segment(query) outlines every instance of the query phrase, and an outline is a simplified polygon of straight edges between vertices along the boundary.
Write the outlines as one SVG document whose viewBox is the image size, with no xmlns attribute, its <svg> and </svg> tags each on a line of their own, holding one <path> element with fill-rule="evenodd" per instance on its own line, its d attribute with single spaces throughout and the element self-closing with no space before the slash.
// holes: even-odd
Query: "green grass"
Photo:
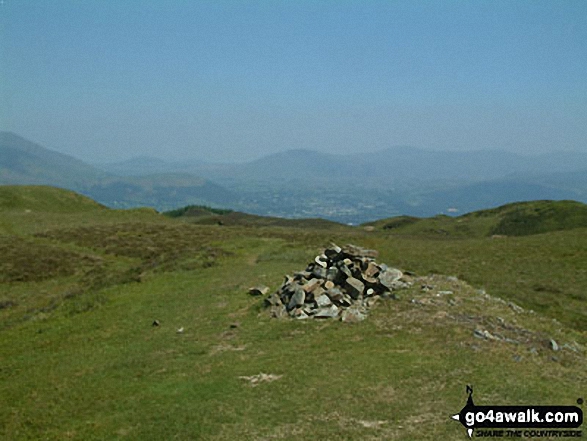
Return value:
<svg viewBox="0 0 587 441">
<path fill-rule="evenodd" d="M 382 251 L 382 259 L 403 268 L 410 269 L 420 274 L 434 273 L 455 275 L 470 283 L 491 293 L 512 301 L 583 331 L 587 331 L 587 311 L 585 307 L 587 296 L 584 289 L 587 284 L 587 228 L 531 236 L 519 237 L 468 239 L 442 238 L 435 239 L 389 235 L 385 239 L 375 235 L 368 243 Z"/>
<path fill-rule="evenodd" d="M 463 427 L 448 418 L 465 404 L 465 384 L 474 384 L 476 404 L 574 404 L 587 388 L 585 297 L 581 287 L 587 286 L 587 230 L 574 229 L 530 236 L 498 238 L 405 233 L 392 229 L 370 231 L 336 226 L 198 225 L 145 210 L 42 211 L 39 206 L 30 214 L 15 206 L 0 209 L 0 324 L 0 439 L 97 440 L 109 439 L 250 440 L 264 439 L 401 440 L 467 439 Z M 327 321 L 271 320 L 260 299 L 248 296 L 248 287 L 261 284 L 277 289 L 284 274 L 301 269 L 330 241 L 363 245 L 380 250 L 379 261 L 418 273 L 414 288 L 399 293 L 399 300 L 380 302 L 364 322 L 355 324 Z M 275 381 L 253 385 L 247 378 L 262 373 L 275 375 Z M 511 341 L 483 340 L 474 336 L 474 330 L 484 330 Z M 549 346 L 551 338 L 563 349 L 554 353 Z M 422 283 L 434 287 L 426 293 L 420 289 Z"/>
<path fill-rule="evenodd" d="M 197 205 L 189 205 L 184 207 L 173 210 L 168 211 L 163 214 L 170 217 L 175 218 L 183 216 L 191 216 L 195 217 L 217 215 L 221 215 L 230 213 L 234 210 L 226 209 L 220 209 L 207 206 Z"/>
<path fill-rule="evenodd" d="M 203 206 L 187 206 L 182 208 L 163 213 L 167 216 L 180 219 L 193 224 L 206 225 L 242 226 L 259 228 L 260 227 L 276 227 L 299 228 L 313 229 L 317 228 L 324 229 L 332 229 L 336 228 L 345 229 L 349 228 L 336 222 L 317 218 L 301 219 L 289 219 L 254 215 L 225 209 L 215 209 Z"/>
<path fill-rule="evenodd" d="M 28 213 L 36 212 L 45 213 L 72 213 L 94 211 L 107 209 L 102 205 L 97 203 L 91 199 L 78 194 L 72 191 L 45 186 L 0 186 L 0 210 L 5 211 L 19 210 Z"/>
<path fill-rule="evenodd" d="M 522 236 L 538 234 L 556 231 L 566 231 L 577 228 L 587 228 L 587 205 L 573 201 L 533 201 L 508 204 L 497 208 L 479 211 L 456 217 L 441 215 L 430 218 L 421 218 L 402 216 L 372 222 L 364 225 L 372 226 L 377 229 L 397 234 L 417 236 L 466 238 L 483 237 L 495 235 Z"/>
</svg>

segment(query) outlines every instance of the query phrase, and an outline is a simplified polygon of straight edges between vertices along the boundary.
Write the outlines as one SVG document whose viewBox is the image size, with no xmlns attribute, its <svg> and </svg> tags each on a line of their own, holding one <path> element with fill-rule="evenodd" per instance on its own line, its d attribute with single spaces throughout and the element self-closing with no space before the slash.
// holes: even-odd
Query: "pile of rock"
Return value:
<svg viewBox="0 0 587 441">
<path fill-rule="evenodd" d="M 393 291 L 409 287 L 411 283 L 400 270 L 375 262 L 378 252 L 352 245 L 347 245 L 341 248 L 333 244 L 308 265 L 304 271 L 298 272 L 291 276 L 287 275 L 281 287 L 264 301 L 274 317 L 292 316 L 299 319 L 316 318 L 339 318 L 344 321 L 354 322 L 364 320 L 368 310 L 379 298 L 395 298 Z"/>
</svg>

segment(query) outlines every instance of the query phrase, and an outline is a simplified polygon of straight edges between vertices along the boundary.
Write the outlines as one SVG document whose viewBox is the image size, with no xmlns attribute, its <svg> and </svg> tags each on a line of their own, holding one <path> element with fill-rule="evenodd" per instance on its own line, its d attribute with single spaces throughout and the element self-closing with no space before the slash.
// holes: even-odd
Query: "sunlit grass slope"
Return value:
<svg viewBox="0 0 587 441">
<path fill-rule="evenodd" d="M 493 235 L 522 236 L 579 228 L 587 228 L 587 205 L 579 202 L 571 201 L 533 201 L 508 204 L 497 208 L 479 211 L 455 217 L 441 215 L 431 218 L 420 218 L 404 216 L 381 220 L 366 224 L 373 226 L 378 229 L 404 235 L 465 237 L 483 237 Z"/>
<path fill-rule="evenodd" d="M 265 439 L 310 440 L 416 440 L 467 439 L 463 427 L 449 418 L 465 405 L 465 384 L 474 384 L 477 404 L 572 404 L 587 391 L 586 333 L 583 325 L 585 273 L 585 230 L 578 229 L 516 238 L 462 238 L 394 235 L 387 230 L 238 225 L 197 225 L 163 216 L 149 210 L 121 211 L 96 208 L 83 212 L 57 213 L 29 204 L 12 209 L 0 208 L 4 229 L 0 231 L 0 404 L 0 439 L 250 440 Z M 284 274 L 300 270 L 330 241 L 368 246 L 380 250 L 379 261 L 417 272 L 415 286 L 399 294 L 399 300 L 380 301 L 363 323 L 276 320 L 269 318 L 260 298 L 249 297 L 247 288 L 262 283 L 276 290 Z M 476 333 L 488 332 L 493 338 L 479 338 Z"/>
</svg>

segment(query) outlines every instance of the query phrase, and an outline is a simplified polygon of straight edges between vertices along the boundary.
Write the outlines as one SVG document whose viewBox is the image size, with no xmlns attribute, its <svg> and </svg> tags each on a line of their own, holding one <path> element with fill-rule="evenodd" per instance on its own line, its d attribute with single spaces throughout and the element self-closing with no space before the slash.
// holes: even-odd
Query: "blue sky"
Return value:
<svg viewBox="0 0 587 441">
<path fill-rule="evenodd" d="M 13 131 L 48 147 L 86 160 L 105 161 L 146 155 L 177 159 L 244 160 L 291 148 L 306 148 L 329 152 L 372 151 L 396 145 L 409 145 L 431 149 L 500 149 L 528 153 L 562 150 L 587 150 L 587 1 L 475 1 L 271 1 L 5 0 L 0 7 L 0 129 Z"/>
</svg>

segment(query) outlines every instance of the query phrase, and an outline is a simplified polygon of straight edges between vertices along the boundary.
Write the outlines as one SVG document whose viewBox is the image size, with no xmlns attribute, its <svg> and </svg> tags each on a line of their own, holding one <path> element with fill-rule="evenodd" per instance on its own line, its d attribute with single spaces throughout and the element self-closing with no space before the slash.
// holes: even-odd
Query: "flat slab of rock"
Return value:
<svg viewBox="0 0 587 441">
<path fill-rule="evenodd" d="M 319 309 L 320 308 L 325 307 L 330 307 L 328 306 L 332 305 L 332 301 L 328 295 L 324 294 L 316 298 L 316 303 Z"/>
<path fill-rule="evenodd" d="M 363 294 L 364 288 L 364 283 L 359 280 L 353 277 L 348 277 L 346 280 L 346 289 L 348 294 L 355 300 L 359 298 Z"/>
<path fill-rule="evenodd" d="M 301 306 L 303 306 L 305 300 L 306 294 L 304 290 L 300 288 L 295 291 L 288 304 L 288 310 L 291 310 Z"/>
<path fill-rule="evenodd" d="M 333 286 L 333 287 L 327 290 L 326 293 L 331 300 L 334 301 L 338 302 L 344 299 L 344 295 L 342 291 L 340 289 Z"/>
<path fill-rule="evenodd" d="M 266 296 L 269 291 L 269 287 L 262 285 L 261 285 L 249 288 L 249 294 L 253 296 Z"/>
<path fill-rule="evenodd" d="M 316 318 L 337 318 L 339 314 L 339 309 L 336 305 L 332 305 L 326 308 L 322 308 L 318 309 L 318 310 L 314 316 Z"/>
<path fill-rule="evenodd" d="M 399 270 L 394 268 L 387 268 L 379 274 L 379 283 L 384 286 L 390 290 L 394 289 L 394 282 L 396 282 L 403 277 L 403 273 Z"/>
</svg>

